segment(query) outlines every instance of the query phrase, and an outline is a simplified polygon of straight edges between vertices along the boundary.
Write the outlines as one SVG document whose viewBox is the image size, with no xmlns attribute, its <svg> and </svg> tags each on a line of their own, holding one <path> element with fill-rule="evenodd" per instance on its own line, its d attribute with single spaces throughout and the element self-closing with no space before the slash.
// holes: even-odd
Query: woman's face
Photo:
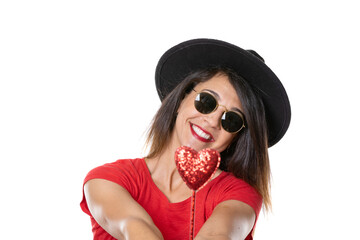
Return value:
<svg viewBox="0 0 360 240">
<path fill-rule="evenodd" d="M 198 151 L 205 148 L 211 148 L 221 152 L 227 148 L 236 134 L 229 133 L 222 128 L 221 123 L 221 117 L 225 110 L 224 106 L 229 110 L 235 111 L 239 110 L 243 111 L 241 103 L 234 88 L 229 81 L 227 76 L 219 74 L 209 80 L 195 86 L 194 91 L 191 91 L 183 100 L 178 110 L 178 113 L 172 138 L 176 147 L 183 146 L 189 146 Z M 213 112 L 209 114 L 203 114 L 197 111 L 194 106 L 194 101 L 198 92 L 210 92 L 217 100 L 220 106 Z"/>
</svg>

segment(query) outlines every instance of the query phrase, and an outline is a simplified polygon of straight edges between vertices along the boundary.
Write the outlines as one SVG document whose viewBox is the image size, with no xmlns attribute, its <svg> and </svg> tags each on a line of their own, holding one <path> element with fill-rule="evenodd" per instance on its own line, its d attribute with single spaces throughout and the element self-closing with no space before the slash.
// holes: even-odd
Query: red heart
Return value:
<svg viewBox="0 0 360 240">
<path fill-rule="evenodd" d="M 205 186 L 207 182 L 211 180 L 219 166 L 221 160 L 220 155 L 216 150 L 210 149 L 204 149 L 198 152 L 190 147 L 183 146 L 176 149 L 175 155 L 175 160 L 177 168 L 181 176 L 189 188 L 195 191 L 200 189 Z"/>
</svg>

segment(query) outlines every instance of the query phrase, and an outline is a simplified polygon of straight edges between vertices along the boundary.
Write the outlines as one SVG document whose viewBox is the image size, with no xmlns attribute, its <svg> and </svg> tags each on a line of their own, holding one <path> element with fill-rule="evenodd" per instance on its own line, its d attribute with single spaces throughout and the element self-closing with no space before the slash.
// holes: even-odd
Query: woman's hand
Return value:
<svg viewBox="0 0 360 240">
<path fill-rule="evenodd" d="M 158 228 L 156 227 L 148 213 L 133 199 L 126 189 L 113 182 L 101 179 L 94 179 L 87 182 L 84 187 L 84 191 L 88 207 L 92 215 L 99 225 L 111 235 L 117 239 L 126 240 L 148 239 L 151 240 L 159 240 L 163 239 L 162 235 Z"/>
<path fill-rule="evenodd" d="M 207 220 L 202 227 L 194 240 L 234 240 L 245 239 L 252 229 L 255 222 L 256 216 L 254 210 L 248 205 L 242 202 L 235 200 L 229 200 L 221 203 L 216 206 L 211 216 Z"/>
</svg>

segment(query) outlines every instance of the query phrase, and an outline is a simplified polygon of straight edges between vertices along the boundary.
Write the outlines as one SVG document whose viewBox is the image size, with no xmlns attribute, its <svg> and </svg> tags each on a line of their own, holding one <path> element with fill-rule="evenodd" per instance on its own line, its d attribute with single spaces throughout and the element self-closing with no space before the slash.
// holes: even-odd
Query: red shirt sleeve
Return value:
<svg viewBox="0 0 360 240">
<path fill-rule="evenodd" d="M 230 200 L 237 200 L 243 202 L 247 204 L 253 208 L 256 214 L 256 219 L 261 211 L 262 205 L 262 197 L 254 188 L 244 181 L 235 177 L 231 174 L 229 177 L 218 183 L 219 184 L 218 191 L 215 203 L 216 205 L 223 201 Z"/>
</svg>

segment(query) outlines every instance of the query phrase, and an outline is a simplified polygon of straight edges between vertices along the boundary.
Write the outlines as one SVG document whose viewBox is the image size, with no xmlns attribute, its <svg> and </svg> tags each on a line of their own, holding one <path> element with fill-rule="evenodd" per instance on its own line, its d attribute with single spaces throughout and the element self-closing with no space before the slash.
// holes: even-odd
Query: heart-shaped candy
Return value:
<svg viewBox="0 0 360 240">
<path fill-rule="evenodd" d="M 216 150 L 210 149 L 204 149 L 198 152 L 192 148 L 185 146 L 177 148 L 175 155 L 175 160 L 178 171 L 182 178 L 185 182 L 189 188 L 195 191 L 200 189 L 207 184 L 207 182 L 211 180 L 219 166 L 221 160 L 220 155 Z"/>
</svg>

